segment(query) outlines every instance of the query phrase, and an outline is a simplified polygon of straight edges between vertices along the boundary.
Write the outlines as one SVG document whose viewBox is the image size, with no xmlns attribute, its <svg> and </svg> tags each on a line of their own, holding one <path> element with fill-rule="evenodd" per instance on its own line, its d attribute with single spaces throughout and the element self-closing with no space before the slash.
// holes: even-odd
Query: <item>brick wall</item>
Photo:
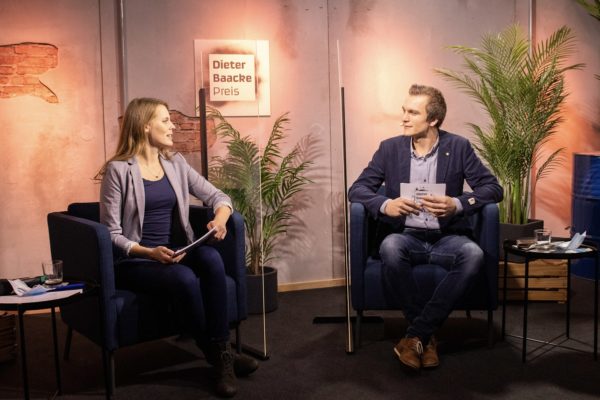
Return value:
<svg viewBox="0 0 600 400">
<path fill-rule="evenodd" d="M 39 76 L 58 65 L 58 48 L 54 45 L 39 43 L 20 43 L 0 46 L 0 99 L 26 95 L 38 96 L 48 102 L 53 103 L 58 103 L 58 98 L 53 91 L 40 81 Z"/>
<path fill-rule="evenodd" d="M 174 131 L 173 139 L 174 145 L 174 150 L 182 153 L 199 152 L 200 150 L 200 117 L 190 117 L 176 110 L 170 110 L 170 116 L 172 121 L 176 127 Z M 212 147 L 216 139 L 214 131 L 214 124 L 210 119 L 207 124 L 207 136 L 208 148 Z"/>
<path fill-rule="evenodd" d="M 200 152 L 200 117 L 190 117 L 176 110 L 169 110 L 170 117 L 175 126 L 173 138 L 174 145 L 173 150 L 183 153 Z M 211 120 L 207 120 L 207 136 L 208 148 L 212 147 L 216 140 L 216 135 L 214 131 L 214 122 Z M 121 125 L 122 117 L 119 117 L 119 125 Z"/>
</svg>

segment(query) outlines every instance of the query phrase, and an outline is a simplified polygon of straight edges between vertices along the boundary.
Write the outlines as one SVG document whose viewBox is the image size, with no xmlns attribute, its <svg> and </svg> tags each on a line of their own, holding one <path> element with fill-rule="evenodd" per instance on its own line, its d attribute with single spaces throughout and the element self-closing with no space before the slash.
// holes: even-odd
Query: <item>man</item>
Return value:
<svg viewBox="0 0 600 400">
<path fill-rule="evenodd" d="M 367 209 L 386 229 L 379 251 L 383 264 L 384 283 L 387 294 L 398 301 L 409 324 L 405 335 L 394 348 L 394 352 L 402 363 L 412 369 L 431 368 L 440 365 L 434 333 L 448 317 L 457 301 L 465 292 L 482 265 L 483 251 L 469 238 L 470 230 L 465 217 L 473 214 L 486 204 L 500 202 L 503 196 L 503 191 L 497 180 L 481 162 L 467 139 L 439 129 L 446 115 L 446 105 L 442 93 L 435 88 L 421 85 L 412 85 L 403 107 L 403 134 L 383 141 L 370 162 L 349 190 L 349 201 L 362 203 Z M 449 272 L 436 288 L 431 298 L 423 300 L 412 274 L 413 265 L 426 263 L 439 264 Z M 413 194 L 400 193 L 401 183 L 419 184 L 425 188 L 431 188 L 433 184 L 445 184 L 444 195 L 426 194 L 415 198 Z M 462 192 L 465 179 L 473 192 Z M 385 182 L 385 194 L 379 194 L 378 189 Z"/>
</svg>

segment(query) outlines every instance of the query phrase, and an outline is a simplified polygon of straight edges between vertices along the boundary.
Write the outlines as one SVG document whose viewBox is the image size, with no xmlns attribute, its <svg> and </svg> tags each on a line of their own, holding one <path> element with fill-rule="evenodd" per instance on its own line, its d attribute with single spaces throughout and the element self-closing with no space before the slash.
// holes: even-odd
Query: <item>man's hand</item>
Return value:
<svg viewBox="0 0 600 400">
<path fill-rule="evenodd" d="M 424 196 L 420 199 L 421 205 L 424 209 L 437 217 L 446 217 L 454 215 L 456 212 L 456 205 L 454 201 L 451 197 L 447 196 L 438 196 L 428 195 Z"/>
<path fill-rule="evenodd" d="M 413 214 L 418 215 L 420 211 L 420 208 L 417 204 L 410 200 L 399 197 L 386 202 L 385 211 L 386 216 L 394 217 L 405 216 L 409 214 Z"/>
</svg>

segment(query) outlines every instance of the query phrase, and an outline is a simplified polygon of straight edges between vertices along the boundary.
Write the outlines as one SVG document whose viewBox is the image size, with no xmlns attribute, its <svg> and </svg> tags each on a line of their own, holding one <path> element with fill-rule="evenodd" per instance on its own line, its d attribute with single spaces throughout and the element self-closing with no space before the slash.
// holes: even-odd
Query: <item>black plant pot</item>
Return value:
<svg viewBox="0 0 600 400">
<path fill-rule="evenodd" d="M 249 314 L 262 314 L 263 310 L 263 288 L 262 290 L 263 278 L 261 275 L 257 275 L 247 274 L 247 310 Z M 264 311 L 267 313 L 271 312 L 277 309 L 278 305 L 277 290 L 278 292 L 277 269 L 270 267 L 264 267 Z"/>
<path fill-rule="evenodd" d="M 518 224 L 500 223 L 500 227 L 499 238 L 500 236 L 499 250 L 500 260 L 504 261 L 504 256 L 503 243 L 505 239 L 514 240 L 522 238 L 534 238 L 534 229 L 540 229 L 544 227 L 544 223 L 543 220 L 530 219 L 527 224 Z M 524 258 L 510 254 L 508 256 L 508 261 L 516 263 L 524 263 Z"/>
</svg>

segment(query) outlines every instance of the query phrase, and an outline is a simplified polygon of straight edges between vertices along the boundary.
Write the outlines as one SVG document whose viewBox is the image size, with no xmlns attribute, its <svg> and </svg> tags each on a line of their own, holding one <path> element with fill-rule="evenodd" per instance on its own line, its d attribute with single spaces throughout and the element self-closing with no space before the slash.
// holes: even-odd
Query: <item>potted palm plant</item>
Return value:
<svg viewBox="0 0 600 400">
<path fill-rule="evenodd" d="M 291 210 L 293 197 L 310 181 L 305 175 L 312 161 L 302 160 L 301 148 L 297 145 L 287 154 L 283 156 L 281 146 L 286 136 L 286 126 L 289 122 L 288 113 L 283 114 L 275 120 L 262 154 L 257 143 L 248 136 L 242 136 L 222 115 L 216 108 L 207 107 L 207 118 L 213 119 L 217 136 L 225 140 L 227 151 L 226 156 L 212 157 L 209 169 L 209 175 L 212 182 L 230 196 L 234 207 L 245 218 L 246 242 L 246 262 L 248 274 L 248 312 L 253 313 L 263 312 L 261 283 L 264 277 L 265 291 L 265 311 L 272 311 L 277 308 L 277 280 L 276 269 L 266 266 L 276 258 L 274 251 L 278 241 L 286 231 L 293 217 Z M 258 294 L 251 294 L 256 287 Z"/>
<path fill-rule="evenodd" d="M 574 53 L 574 36 L 569 28 L 563 26 L 544 41 L 532 46 L 518 25 L 513 25 L 498 34 L 487 34 L 482 37 L 481 48 L 451 46 L 452 50 L 463 57 L 467 72 L 459 72 L 446 69 L 435 69 L 438 73 L 464 91 L 482 105 L 490 120 L 488 127 L 482 127 L 473 123 L 469 124 L 476 138 L 474 146 L 496 176 L 504 189 L 504 199 L 500 204 L 501 240 L 515 237 L 508 233 L 511 224 L 517 227 L 516 236 L 532 236 L 534 225 L 524 229 L 518 229 L 529 222 L 531 195 L 534 190 L 533 185 L 561 163 L 564 148 L 560 148 L 547 155 L 543 155 L 542 148 L 557 132 L 558 125 L 562 122 L 561 107 L 567 95 L 565 88 L 565 71 L 583 68 L 583 64 L 566 64 L 568 57 Z M 537 169 L 532 180 L 534 165 Z"/>
</svg>

